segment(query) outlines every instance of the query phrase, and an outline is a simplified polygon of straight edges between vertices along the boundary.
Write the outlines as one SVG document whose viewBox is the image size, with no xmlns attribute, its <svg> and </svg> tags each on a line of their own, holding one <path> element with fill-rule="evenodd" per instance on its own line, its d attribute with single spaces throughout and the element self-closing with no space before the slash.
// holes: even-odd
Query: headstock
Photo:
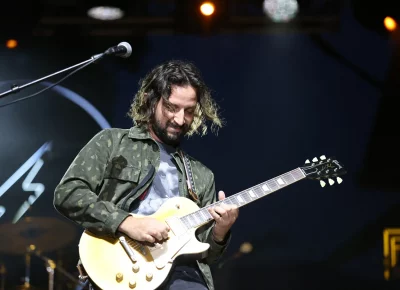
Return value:
<svg viewBox="0 0 400 290">
<path fill-rule="evenodd" d="M 307 178 L 312 179 L 319 180 L 322 187 L 326 185 L 325 179 L 330 184 L 328 185 L 333 185 L 335 182 L 334 177 L 339 185 L 343 180 L 338 176 L 344 175 L 346 172 L 343 165 L 337 160 L 334 158 L 327 158 L 323 154 L 319 159 L 315 157 L 310 161 L 307 159 L 304 166 L 300 167 L 303 171 Z"/>
</svg>

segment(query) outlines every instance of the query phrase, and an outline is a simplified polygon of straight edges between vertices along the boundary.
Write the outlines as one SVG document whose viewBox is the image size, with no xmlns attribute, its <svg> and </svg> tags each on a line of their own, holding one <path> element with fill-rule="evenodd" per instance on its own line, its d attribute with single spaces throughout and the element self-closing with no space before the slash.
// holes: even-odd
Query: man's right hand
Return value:
<svg viewBox="0 0 400 290">
<path fill-rule="evenodd" d="M 118 229 L 121 232 L 127 235 L 131 238 L 138 241 L 144 241 L 148 242 L 153 243 L 157 241 L 162 241 L 168 238 L 169 227 L 165 223 L 161 222 L 156 219 L 149 217 L 137 217 L 129 216 L 121 223 Z"/>
</svg>

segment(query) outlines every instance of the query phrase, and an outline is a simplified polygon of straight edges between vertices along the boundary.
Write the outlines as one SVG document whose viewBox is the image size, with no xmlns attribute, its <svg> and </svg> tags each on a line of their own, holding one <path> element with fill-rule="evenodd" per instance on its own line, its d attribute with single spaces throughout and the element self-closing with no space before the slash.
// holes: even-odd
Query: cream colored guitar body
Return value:
<svg viewBox="0 0 400 290">
<path fill-rule="evenodd" d="M 146 246 L 127 237 L 122 237 L 128 245 L 128 250 L 125 249 L 122 243 L 119 239 L 113 240 L 108 240 L 97 237 L 87 231 L 82 234 L 79 245 L 79 252 L 80 258 L 85 269 L 90 278 L 102 289 L 106 290 L 143 289 L 155 289 L 163 283 L 169 274 L 173 261 L 180 255 L 205 253 L 209 249 L 209 244 L 199 242 L 195 236 L 195 232 L 196 228 L 187 229 L 178 218 L 196 211 L 200 208 L 189 199 L 181 197 L 176 197 L 168 200 L 163 204 L 157 212 L 150 216 L 160 221 L 166 222 L 171 229 L 168 240 L 160 245 L 152 247 Z M 132 215 L 136 217 L 143 217 L 136 215 Z"/>
</svg>

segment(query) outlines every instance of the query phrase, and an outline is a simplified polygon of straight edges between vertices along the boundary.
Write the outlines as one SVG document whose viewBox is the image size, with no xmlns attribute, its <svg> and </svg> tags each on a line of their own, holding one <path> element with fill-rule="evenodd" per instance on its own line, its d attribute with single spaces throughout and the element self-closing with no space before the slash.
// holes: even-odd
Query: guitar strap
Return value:
<svg viewBox="0 0 400 290">
<path fill-rule="evenodd" d="M 186 181 L 188 188 L 189 194 L 194 201 L 198 203 L 199 199 L 195 191 L 195 184 L 194 184 L 192 171 L 190 161 L 186 154 L 181 150 L 178 151 L 178 152 L 181 157 L 182 161 L 183 162 L 186 174 Z"/>
</svg>

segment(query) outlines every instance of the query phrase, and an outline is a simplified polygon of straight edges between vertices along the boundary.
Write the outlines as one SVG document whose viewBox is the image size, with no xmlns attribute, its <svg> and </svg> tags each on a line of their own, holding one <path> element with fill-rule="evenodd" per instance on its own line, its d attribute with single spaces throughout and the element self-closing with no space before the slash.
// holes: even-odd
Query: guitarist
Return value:
<svg viewBox="0 0 400 290">
<path fill-rule="evenodd" d="M 206 134 L 210 120 L 212 131 L 223 126 L 217 107 L 197 68 L 191 63 L 179 61 L 170 61 L 154 68 L 140 83 L 140 88 L 133 100 L 129 114 L 136 126 L 128 130 L 115 128 L 103 130 L 91 139 L 77 155 L 55 190 L 54 205 L 60 213 L 99 237 L 108 237 L 117 238 L 118 233 L 123 233 L 135 240 L 146 242 L 162 242 L 168 235 L 169 228 L 166 224 L 150 217 L 134 218 L 130 213 L 146 216 L 153 214 L 168 198 L 179 196 L 190 198 L 201 208 L 217 201 L 213 173 L 201 163 L 181 151 L 179 146 L 183 136 L 202 135 Z M 160 289 L 182 290 L 191 289 L 214 289 L 212 277 L 209 264 L 219 259 L 229 243 L 231 236 L 230 229 L 238 216 L 238 208 L 233 205 L 222 204 L 208 209 L 216 223 L 208 223 L 197 231 L 199 241 L 211 244 L 206 257 L 197 260 L 191 259 L 178 260 Z M 185 160 L 189 162 L 192 179 L 185 166 Z M 225 195 L 221 190 L 218 194 L 218 200 L 224 199 Z M 96 287 L 92 281 L 91 287 Z"/>
</svg>

